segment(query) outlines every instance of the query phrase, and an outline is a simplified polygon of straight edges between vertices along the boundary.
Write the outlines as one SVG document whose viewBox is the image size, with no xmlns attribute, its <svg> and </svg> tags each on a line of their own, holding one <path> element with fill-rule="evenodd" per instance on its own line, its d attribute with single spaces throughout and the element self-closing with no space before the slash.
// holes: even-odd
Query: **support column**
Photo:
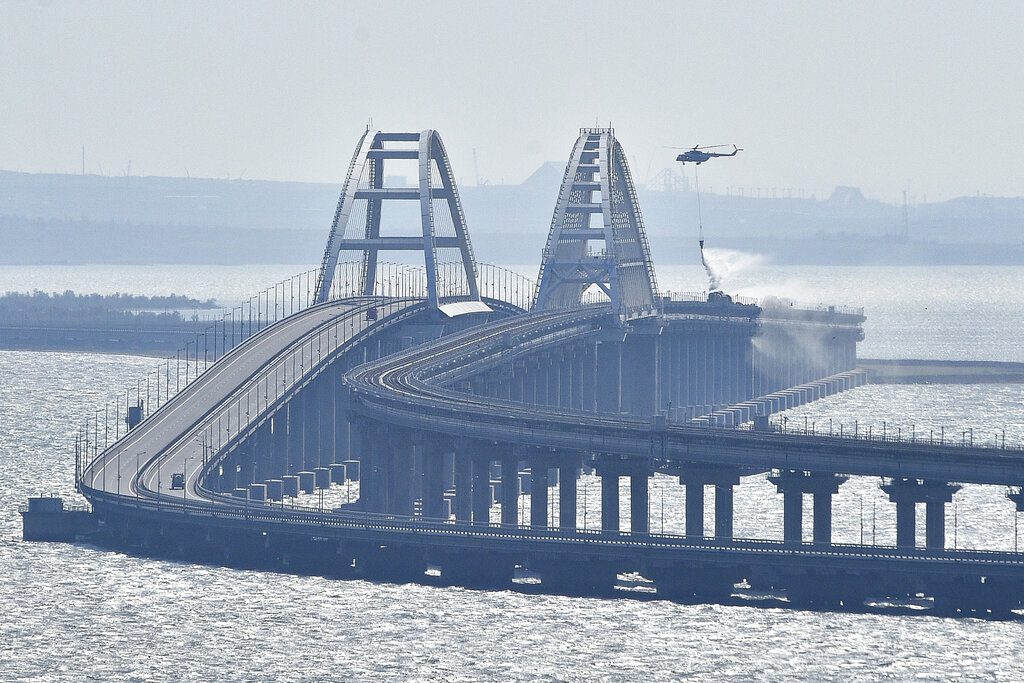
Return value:
<svg viewBox="0 0 1024 683">
<path fill-rule="evenodd" d="M 581 351 L 580 368 L 580 386 L 581 406 L 583 411 L 589 412 L 593 412 L 597 411 L 597 398 L 595 388 L 596 375 L 595 362 L 596 344 L 590 343 Z"/>
<path fill-rule="evenodd" d="M 896 543 L 899 548 L 914 548 L 916 545 L 916 504 L 914 500 L 909 497 L 901 497 L 894 501 L 896 505 Z"/>
<path fill-rule="evenodd" d="M 491 501 L 490 484 L 490 461 L 487 455 L 475 455 L 472 459 L 472 521 L 476 524 L 489 525 L 489 514 Z"/>
<path fill-rule="evenodd" d="M 444 517 L 444 479 L 442 470 L 444 463 L 444 446 L 442 441 L 428 438 L 424 440 L 422 453 L 424 478 L 422 499 L 423 503 L 423 517 L 431 519 L 440 519 Z"/>
<path fill-rule="evenodd" d="M 500 492 L 501 524 L 518 525 L 518 505 L 519 491 L 518 468 L 518 458 L 510 453 L 502 457 L 501 464 L 501 488 Z"/>
<path fill-rule="evenodd" d="M 597 411 L 603 413 L 619 414 L 621 406 L 620 396 L 621 388 L 621 353 L 622 345 L 621 341 L 607 340 L 598 343 L 596 347 L 596 397 Z"/>
<path fill-rule="evenodd" d="M 895 478 L 886 480 L 881 487 L 889 496 L 890 500 L 896 504 L 897 522 L 897 546 L 903 548 L 916 548 L 916 503 L 926 503 L 926 547 L 931 550 L 942 550 L 945 546 L 945 504 L 951 502 L 953 495 L 962 488 L 956 484 L 909 478 Z"/>
<path fill-rule="evenodd" d="M 463 447 L 459 447 L 455 454 L 454 468 L 455 490 L 455 516 L 457 521 L 467 522 L 471 521 L 471 492 L 472 488 L 471 471 L 471 462 L 470 457 Z"/>
<path fill-rule="evenodd" d="M 548 527 L 548 464 L 541 456 L 534 456 L 530 462 L 531 490 L 531 500 L 530 525 L 536 527 Z"/>
<path fill-rule="evenodd" d="M 716 484 L 715 489 L 715 539 L 732 539 L 734 524 L 734 489 L 732 484 Z"/>
<path fill-rule="evenodd" d="M 768 478 L 784 496 L 784 541 L 788 543 L 802 543 L 802 519 L 803 495 L 807 493 L 813 495 L 813 542 L 819 545 L 830 545 L 832 533 L 832 496 L 837 493 L 840 485 L 848 480 L 847 477 L 831 473 L 813 472 L 797 470 L 777 470 Z"/>
<path fill-rule="evenodd" d="M 603 531 L 620 531 L 619 508 L 619 473 L 599 473 L 601 480 L 601 527 Z"/>
<path fill-rule="evenodd" d="M 302 452 L 302 424 L 301 420 L 302 408 L 302 401 L 301 394 L 296 394 L 287 403 L 287 443 L 286 456 L 288 473 L 295 473 L 303 469 Z"/>
<path fill-rule="evenodd" d="M 577 525 L 577 484 L 578 462 L 560 464 L 558 477 L 559 497 L 559 526 L 564 529 L 575 530 Z M 575 460 L 579 460 L 578 456 Z"/>
<path fill-rule="evenodd" d="M 272 471 L 274 477 L 279 477 L 287 473 L 287 414 L 285 408 L 280 408 L 273 416 L 271 420 L 272 426 Z"/>
<path fill-rule="evenodd" d="M 813 494 L 813 537 L 816 543 L 827 545 L 831 545 L 832 541 L 832 493 L 825 493 L 818 491 Z"/>
<path fill-rule="evenodd" d="M 630 524 L 631 532 L 645 534 L 649 532 L 649 479 L 646 473 L 630 475 L 630 502 L 631 520 Z"/>
<path fill-rule="evenodd" d="M 740 483 L 739 471 L 736 467 L 695 464 L 682 465 L 679 481 L 685 485 L 685 533 L 690 538 L 704 538 L 705 485 L 715 485 L 714 529 L 716 539 L 729 540 L 733 535 L 734 505 L 734 487 Z"/>
<path fill-rule="evenodd" d="M 796 490 L 787 490 L 783 492 L 783 498 L 784 520 L 783 524 L 784 530 L 784 542 L 789 543 L 802 543 L 802 513 L 803 491 L 798 489 Z"/>
<path fill-rule="evenodd" d="M 943 549 L 945 544 L 945 502 L 933 500 L 926 503 L 926 547 L 929 549 Z"/>
<path fill-rule="evenodd" d="M 685 483 L 685 535 L 690 538 L 704 538 L 704 482 L 699 482 Z"/>
<path fill-rule="evenodd" d="M 412 443 L 407 432 L 401 431 L 395 431 L 393 427 L 388 440 L 391 460 L 390 477 L 391 494 L 390 499 L 391 506 L 388 511 L 398 515 L 412 517 L 414 509 L 414 491 L 413 480 L 414 476 L 413 449 Z"/>
</svg>

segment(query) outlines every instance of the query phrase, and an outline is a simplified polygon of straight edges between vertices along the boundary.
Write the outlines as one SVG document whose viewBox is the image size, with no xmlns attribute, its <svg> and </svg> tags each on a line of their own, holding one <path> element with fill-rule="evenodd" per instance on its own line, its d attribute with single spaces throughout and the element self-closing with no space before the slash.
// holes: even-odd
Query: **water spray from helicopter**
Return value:
<svg viewBox="0 0 1024 683">
<path fill-rule="evenodd" d="M 722 292 L 722 276 L 712 266 L 708 259 L 704 249 L 705 241 L 703 232 L 701 198 L 699 182 L 699 165 L 714 157 L 733 157 L 742 149 L 732 144 L 733 151 L 728 153 L 705 151 L 728 146 L 724 145 L 702 146 L 697 145 L 676 156 L 676 160 L 684 165 L 688 162 L 694 163 L 697 167 L 694 174 L 698 213 L 698 229 L 699 247 L 701 255 L 701 261 L 709 280 L 709 293 Z"/>
</svg>

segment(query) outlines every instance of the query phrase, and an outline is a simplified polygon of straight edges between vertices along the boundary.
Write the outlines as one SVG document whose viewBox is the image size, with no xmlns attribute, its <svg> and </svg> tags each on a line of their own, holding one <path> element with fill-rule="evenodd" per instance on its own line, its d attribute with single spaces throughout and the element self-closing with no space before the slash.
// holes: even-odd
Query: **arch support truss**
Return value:
<svg viewBox="0 0 1024 683">
<path fill-rule="evenodd" d="M 611 128 L 583 128 L 575 144 L 564 175 L 543 256 L 534 302 L 534 310 L 551 310 L 579 305 L 588 289 L 596 287 L 608 297 L 616 314 L 627 320 L 657 314 L 657 287 L 653 265 L 634 186 L 624 153 Z"/>
<path fill-rule="evenodd" d="M 333 220 L 318 279 L 316 302 L 329 300 L 341 252 L 362 252 L 359 291 L 365 295 L 373 295 L 377 280 L 378 258 L 381 251 L 422 252 L 426 276 L 426 293 L 430 304 L 448 314 L 489 311 L 480 299 L 475 263 L 465 217 L 448 157 L 439 134 L 430 129 L 419 132 L 387 132 L 367 130 L 361 138 L 351 161 Z M 419 229 L 395 230 L 383 227 L 386 208 L 397 202 L 417 203 Z M 397 184 L 384 172 L 388 161 L 416 161 L 416 186 Z M 408 220 L 412 213 L 407 211 L 400 214 Z"/>
</svg>

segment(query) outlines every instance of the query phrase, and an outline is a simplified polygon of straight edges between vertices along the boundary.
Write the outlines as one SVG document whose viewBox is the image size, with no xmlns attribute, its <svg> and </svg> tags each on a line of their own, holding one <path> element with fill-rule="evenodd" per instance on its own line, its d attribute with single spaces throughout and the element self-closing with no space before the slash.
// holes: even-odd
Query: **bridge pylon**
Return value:
<svg viewBox="0 0 1024 683">
<path fill-rule="evenodd" d="M 351 161 L 335 213 L 317 282 L 317 303 L 329 300 L 340 255 L 344 251 L 362 252 L 362 262 L 359 289 L 363 295 L 373 295 L 377 277 L 378 257 L 381 251 L 422 252 L 426 276 L 426 293 L 430 305 L 450 315 L 491 310 L 481 302 L 474 258 L 465 217 L 447 154 L 439 133 L 429 129 L 418 132 L 385 132 L 367 129 L 360 140 Z M 387 234 L 394 229 L 381 224 L 385 205 L 392 206 L 401 202 L 417 202 L 418 234 Z M 416 161 L 418 182 L 415 187 L 396 186 L 385 173 L 385 162 L 399 160 Z M 396 214 L 408 221 L 413 220 L 411 211 L 400 212 L 396 205 Z"/>
<path fill-rule="evenodd" d="M 625 155 L 611 128 L 583 128 L 573 148 L 563 179 L 543 256 L 534 302 L 534 310 L 550 310 L 570 307 L 580 304 L 585 294 L 595 286 L 610 299 L 613 311 L 625 320 L 657 314 L 657 286 L 653 265 L 634 186 Z"/>
</svg>

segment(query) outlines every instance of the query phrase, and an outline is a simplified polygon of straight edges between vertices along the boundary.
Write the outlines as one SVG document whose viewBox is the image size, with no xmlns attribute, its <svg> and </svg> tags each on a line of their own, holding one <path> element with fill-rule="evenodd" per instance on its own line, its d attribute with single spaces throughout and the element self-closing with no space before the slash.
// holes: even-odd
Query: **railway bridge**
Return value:
<svg viewBox="0 0 1024 683">
<path fill-rule="evenodd" d="M 76 484 L 92 505 L 103 537 L 115 543 L 213 561 L 405 580 L 439 575 L 445 582 L 505 588 L 528 577 L 549 591 L 609 594 L 622 573 L 648 578 L 659 596 L 690 600 L 726 600 L 738 584 L 782 590 L 793 604 L 858 607 L 868 598 L 903 599 L 926 596 L 943 610 L 1005 614 L 1024 599 L 1024 554 L 948 549 L 945 540 L 945 507 L 962 483 L 1024 485 L 1024 452 L 1013 448 L 777 430 L 769 415 L 861 384 L 855 356 L 864 318 L 861 311 L 734 299 L 720 292 L 672 297 L 660 295 L 626 158 L 611 129 L 582 129 L 566 168 L 537 282 L 476 262 L 448 158 L 438 133 L 365 132 L 350 164 L 320 269 L 280 283 L 249 300 L 158 369 L 97 414 L 77 435 Z M 879 476 L 898 514 L 896 546 L 844 545 L 832 542 L 832 497 L 851 475 Z M 735 537 L 733 493 L 743 476 L 767 472 L 783 499 L 783 541 Z M 685 490 L 685 530 L 681 535 L 651 532 L 649 480 L 656 473 L 676 477 Z M 580 527 L 577 483 L 585 472 L 600 477 L 600 529 Z M 411 163 L 416 187 L 392 187 L 384 166 Z M 380 250 L 421 253 L 423 267 L 380 261 Z M 420 223 L 417 234 L 394 234 L 391 212 Z M 322 502 L 339 484 L 358 493 L 337 504 Z M 813 500 L 810 536 L 802 527 L 805 494 Z M 918 506 L 925 509 L 925 538 L 916 538 Z M 713 510 L 705 510 L 707 487 L 713 488 Z"/>
</svg>

